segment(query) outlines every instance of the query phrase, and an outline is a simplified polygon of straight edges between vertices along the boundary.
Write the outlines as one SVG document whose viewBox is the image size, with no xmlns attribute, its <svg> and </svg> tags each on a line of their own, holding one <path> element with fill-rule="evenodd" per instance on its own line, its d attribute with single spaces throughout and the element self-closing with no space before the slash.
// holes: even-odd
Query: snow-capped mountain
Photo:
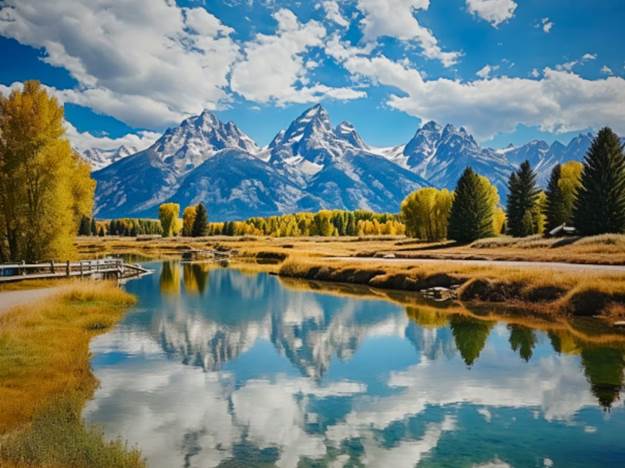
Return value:
<svg viewBox="0 0 625 468">
<path fill-rule="evenodd" d="M 188 118 L 177 127 L 168 129 L 153 145 L 146 149 L 95 172 L 93 176 L 97 183 L 96 190 L 96 215 L 104 217 L 155 215 L 159 204 L 173 196 L 184 181 L 186 176 L 209 159 L 217 157 L 223 152 L 236 151 L 243 157 L 256 162 L 256 157 L 252 154 L 258 151 L 256 144 L 232 122 L 223 123 L 209 112 L 205 111 L 198 116 Z"/>
<path fill-rule="evenodd" d="M 284 170 L 293 180 L 297 180 L 303 185 L 306 195 L 298 204 L 298 209 L 315 210 L 324 208 L 367 209 L 380 211 L 397 210 L 402 199 L 409 193 L 419 187 L 429 186 L 428 182 L 412 172 L 390 162 L 381 155 L 371 152 L 367 146 L 351 124 L 344 122 L 333 128 L 328 115 L 324 108 L 318 105 L 303 113 L 284 131 L 279 132 L 270 145 L 270 163 Z"/>
<path fill-rule="evenodd" d="M 482 149 L 464 127 L 457 128 L 450 124 L 443 127 L 436 122 L 430 121 L 421 127 L 404 147 L 401 152 L 397 152 L 392 156 L 394 161 L 416 173 L 437 187 L 453 189 L 458 179 L 466 167 L 470 166 L 479 173 L 488 176 L 491 180 L 501 191 L 505 191 L 506 179 L 513 167 L 507 159 L 492 149 Z"/>
<path fill-rule="evenodd" d="M 88 149 L 79 154 L 88 162 L 94 171 L 101 169 L 119 160 L 138 152 L 138 148 L 126 145 L 122 145 L 116 148 L 110 149 L 94 148 Z"/>
<path fill-rule="evenodd" d="M 202 201 L 210 207 L 211 218 L 217 220 L 237 219 L 258 215 L 265 216 L 301 210 L 317 210 L 326 208 L 365 209 L 380 211 L 397 211 L 402 200 L 409 192 L 430 184 L 416 174 L 371 151 L 351 125 L 345 122 L 334 128 L 325 109 L 316 105 L 294 120 L 288 128 L 279 132 L 268 147 L 260 148 L 233 123 L 222 124 L 212 113 L 204 112 L 199 116 L 186 119 L 177 127 L 169 129 L 149 148 L 94 173 L 94 177 L 98 183 L 96 191 L 96 214 L 101 217 L 140 216 L 154 216 L 162 202 L 176 202 L 184 206 Z"/>
<path fill-rule="evenodd" d="M 334 127 L 325 109 L 319 104 L 305 111 L 285 129 L 280 130 L 268 146 L 261 148 L 232 122 L 224 123 L 208 111 L 183 121 L 179 126 L 169 129 L 149 148 L 118 160 L 93 174 L 96 181 L 96 214 L 101 217 L 155 216 L 161 202 L 178 202 L 182 207 L 202 201 L 208 206 L 213 220 L 226 220 L 323 209 L 368 209 L 376 211 L 395 212 L 406 195 L 417 188 L 431 186 L 453 189 L 467 165 L 494 182 L 505 202 L 507 177 L 526 158 L 539 173 L 539 183 L 545 184 L 553 167 L 566 160 L 582 160 L 592 140 L 591 134 L 581 134 L 566 145 L 535 140 L 523 145 L 500 149 L 482 148 L 465 128 L 426 122 L 407 144 L 386 148 L 375 148 L 366 144 L 353 125 L 345 121 Z"/>
<path fill-rule="evenodd" d="M 577 135 L 565 146 L 557 140 L 550 145 L 546 142 L 542 140 L 534 140 L 524 145 L 517 147 L 510 146 L 497 152 L 505 156 L 508 161 L 515 166 L 517 166 L 527 159 L 538 174 L 538 184 L 542 186 L 546 185 L 552 170 L 558 164 L 573 160 L 582 161 L 594 137 L 589 133 Z"/>
</svg>

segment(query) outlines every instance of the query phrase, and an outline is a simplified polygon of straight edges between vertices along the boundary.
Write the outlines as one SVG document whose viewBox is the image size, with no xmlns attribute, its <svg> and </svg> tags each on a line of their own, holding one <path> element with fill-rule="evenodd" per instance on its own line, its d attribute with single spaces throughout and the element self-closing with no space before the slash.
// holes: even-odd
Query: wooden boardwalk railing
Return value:
<svg viewBox="0 0 625 468">
<path fill-rule="evenodd" d="M 26 263 L 0 264 L 0 283 L 7 282 L 12 282 L 30 279 L 47 279 L 69 277 L 77 277 L 96 276 L 104 278 L 114 277 L 120 279 L 149 273 L 149 271 L 139 265 L 127 263 L 120 259 L 114 259 L 85 260 L 74 262 L 67 261 L 65 262 L 45 262 L 29 264 Z"/>
</svg>

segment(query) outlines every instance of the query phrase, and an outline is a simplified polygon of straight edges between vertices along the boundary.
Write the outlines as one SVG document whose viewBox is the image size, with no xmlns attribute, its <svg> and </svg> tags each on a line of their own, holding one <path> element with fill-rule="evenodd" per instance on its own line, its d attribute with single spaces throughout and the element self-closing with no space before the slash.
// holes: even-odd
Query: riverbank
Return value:
<svg viewBox="0 0 625 468">
<path fill-rule="evenodd" d="M 451 242 L 437 242 L 431 243 L 403 237 L 307 237 L 281 238 L 245 236 L 241 237 L 215 236 L 199 238 L 176 237 L 172 238 L 82 237 L 77 238 L 77 248 L 83 258 L 91 258 L 98 255 L 123 254 L 154 258 L 179 257 L 182 252 L 191 249 L 209 249 L 220 248 L 238 251 L 242 256 L 251 257 L 266 255 L 285 258 L 293 254 L 317 257 L 360 257 L 409 259 L 510 261 L 517 262 L 555 262 L 604 265 L 625 265 L 625 235 L 603 235 L 583 238 L 572 237 L 547 239 L 540 236 L 533 236 L 519 239 L 507 237 L 499 237 L 480 240 L 468 245 L 457 245 Z"/>
<path fill-rule="evenodd" d="M 540 314 L 599 317 L 611 324 L 618 324 L 625 316 L 625 235 L 606 235 L 586 238 L 545 239 L 538 237 L 515 239 L 505 237 L 481 240 L 466 246 L 457 246 L 447 243 L 426 243 L 404 238 L 313 238 L 223 237 L 154 239 L 102 238 L 79 239 L 79 249 L 84 256 L 95 252 L 137 254 L 153 257 L 179 258 L 188 249 L 216 249 L 230 252 L 231 261 L 246 263 L 256 269 L 275 273 L 281 276 L 311 280 L 359 284 L 384 289 L 407 291 L 420 291 L 445 288 L 437 292 L 468 303 L 508 304 Z"/>
<path fill-rule="evenodd" d="M 83 424 L 80 413 L 84 404 L 98 384 L 90 369 L 89 342 L 91 338 L 108 330 L 122 317 L 126 309 L 134 302 L 134 298 L 112 283 L 83 281 L 65 285 L 63 291 L 56 295 L 26 306 L 14 308 L 0 316 L 0 466 L 101 466 L 138 467 L 144 465 L 139 452 L 126 446 L 120 441 L 107 442 L 98 431 Z"/>
<path fill-rule="evenodd" d="M 625 316 L 625 273 L 577 272 L 564 272 L 546 269 L 529 269 L 493 266 L 471 266 L 441 262 L 422 264 L 394 263 L 372 260 L 365 262 L 335 259 L 293 258 L 285 261 L 278 270 L 279 276 L 311 280 L 360 284 L 382 289 L 406 291 L 424 291 L 439 288 L 438 293 L 444 295 L 447 290 L 451 298 L 470 303 L 499 303 L 526 308 L 530 311 L 554 315 L 591 316 L 614 322 Z"/>
</svg>

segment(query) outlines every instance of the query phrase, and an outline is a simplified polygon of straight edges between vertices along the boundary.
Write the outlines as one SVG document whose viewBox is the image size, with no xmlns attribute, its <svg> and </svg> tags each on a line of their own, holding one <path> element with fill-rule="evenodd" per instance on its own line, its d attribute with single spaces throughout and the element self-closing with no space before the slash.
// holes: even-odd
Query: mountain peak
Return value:
<svg viewBox="0 0 625 468">
<path fill-rule="evenodd" d="M 335 128 L 336 137 L 347 142 L 353 146 L 360 149 L 368 149 L 368 146 L 360 136 L 351 122 L 343 121 Z"/>
<path fill-rule="evenodd" d="M 427 122 L 421 127 L 421 131 L 422 130 L 433 132 L 440 132 L 441 128 L 441 126 L 436 122 L 433 120 L 431 120 Z"/>
</svg>

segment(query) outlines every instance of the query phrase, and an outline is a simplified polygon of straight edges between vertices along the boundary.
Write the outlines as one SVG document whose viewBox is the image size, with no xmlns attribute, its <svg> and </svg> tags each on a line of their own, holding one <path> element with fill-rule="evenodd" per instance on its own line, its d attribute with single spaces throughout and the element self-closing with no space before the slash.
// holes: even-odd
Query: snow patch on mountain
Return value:
<svg viewBox="0 0 625 468">
<path fill-rule="evenodd" d="M 109 149 L 96 148 L 88 149 L 79 154 L 88 162 L 94 171 L 101 169 L 113 163 L 131 155 L 139 151 L 136 147 L 132 146 L 122 145 L 117 148 Z"/>
<path fill-rule="evenodd" d="M 342 122 L 334 128 L 325 109 L 319 104 L 303 112 L 285 129 L 279 131 L 268 146 L 261 148 L 232 122 L 224 123 L 208 111 L 185 120 L 178 126 L 167 130 L 152 146 L 129 156 L 121 150 L 113 163 L 94 173 L 96 181 L 96 214 L 101 217 L 154 216 L 160 203 L 171 201 L 186 205 L 203 201 L 210 209 L 213 220 L 237 219 L 259 215 L 264 216 L 303 210 L 364 208 L 378 211 L 397 212 L 404 197 L 417 188 L 431 186 L 453 189 L 462 172 L 469 166 L 492 181 L 504 201 L 508 176 L 523 160 L 529 160 L 538 172 L 540 184 L 544 185 L 555 165 L 572 159 L 582 160 L 593 137 L 589 134 L 581 134 L 566 145 L 535 140 L 523 145 L 500 149 L 482 148 L 465 128 L 428 122 L 419 128 L 407 144 L 381 148 L 369 146 L 349 122 Z M 109 155 L 93 152 L 89 157 L 95 161 L 104 161 Z"/>
</svg>

